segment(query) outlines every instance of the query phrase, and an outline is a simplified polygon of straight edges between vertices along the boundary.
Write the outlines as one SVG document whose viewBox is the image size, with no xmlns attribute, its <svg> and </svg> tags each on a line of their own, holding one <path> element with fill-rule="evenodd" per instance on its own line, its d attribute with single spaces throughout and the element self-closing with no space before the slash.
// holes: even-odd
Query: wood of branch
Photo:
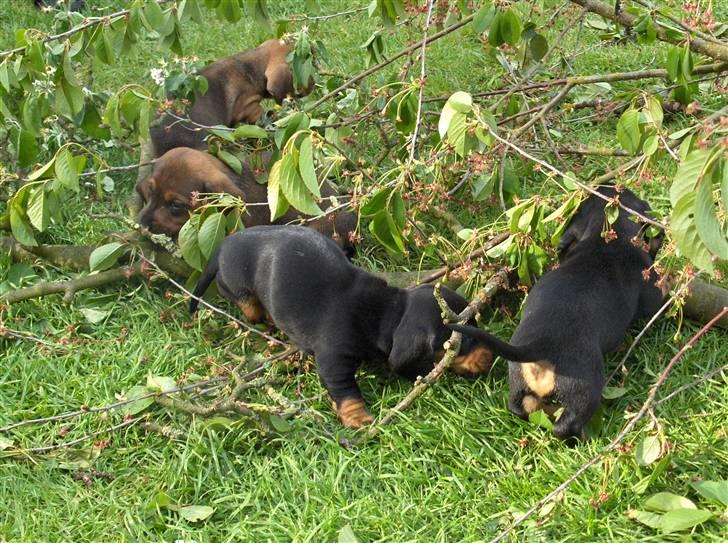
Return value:
<svg viewBox="0 0 728 543">
<path fill-rule="evenodd" d="M 615 449 L 643 416 L 647 413 L 654 403 L 658 389 L 663 385 L 677 361 L 714 325 L 728 314 L 728 305 L 717 314 L 698 332 L 690 339 L 665 367 L 651 388 L 647 398 L 639 411 L 624 427 L 620 432 L 604 449 L 579 468 L 573 475 L 533 506 L 509 527 L 492 539 L 489 543 L 496 543 L 500 541 L 532 515 L 547 503 L 559 495 L 567 488 L 582 474 L 593 465 L 603 459 L 607 453 Z"/>
<path fill-rule="evenodd" d="M 581 6 L 586 10 L 600 15 L 629 29 L 633 27 L 637 19 L 637 17 L 623 10 L 616 13 L 613 6 L 597 0 L 573 0 L 571 1 Z M 691 49 L 696 52 L 724 62 L 728 62 L 728 44 L 722 43 L 715 41 L 709 41 L 697 36 L 693 36 L 688 42 Z M 657 38 L 662 41 L 670 43 L 676 43 L 676 41 L 670 38 L 664 28 L 660 24 L 656 25 Z"/>
<path fill-rule="evenodd" d="M 370 427 L 366 435 L 368 439 L 374 437 L 380 433 L 382 427 L 388 424 L 412 404 L 431 386 L 436 383 L 453 362 L 460 349 L 462 337 L 460 333 L 454 331 L 447 343 L 447 347 L 444 356 L 427 375 L 417 380 L 414 386 L 406 396 L 379 421 Z M 493 275 L 471 303 L 456 318 L 463 323 L 473 317 L 488 300 L 504 286 L 508 284 L 508 277 L 505 270 L 500 270 Z M 445 304 L 444 300 L 438 300 L 441 304 Z"/>
<path fill-rule="evenodd" d="M 728 307 L 728 290 L 719 286 L 703 281 L 697 279 L 692 281 L 686 301 L 683 310 L 685 315 L 691 319 L 701 323 L 707 322 L 724 307 Z M 728 329 L 728 316 L 724 316 L 715 323 L 715 326 Z"/>
<path fill-rule="evenodd" d="M 141 264 L 136 264 L 129 267 L 125 266 L 118 268 L 101 272 L 97 274 L 89 275 L 70 280 L 40 283 L 29 287 L 23 288 L 0 295 L 0 303 L 13 303 L 49 295 L 62 293 L 64 302 L 69 303 L 77 291 L 95 288 L 131 278 L 141 273 Z"/>
</svg>

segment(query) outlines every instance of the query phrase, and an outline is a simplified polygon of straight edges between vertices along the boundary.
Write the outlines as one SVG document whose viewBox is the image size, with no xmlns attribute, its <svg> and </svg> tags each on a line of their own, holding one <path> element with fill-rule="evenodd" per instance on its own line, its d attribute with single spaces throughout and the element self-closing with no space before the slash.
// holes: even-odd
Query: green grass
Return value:
<svg viewBox="0 0 728 543">
<path fill-rule="evenodd" d="M 278 369 L 285 382 L 278 388 L 291 399 L 310 398 L 309 409 L 319 417 L 298 417 L 285 435 L 264 436 L 240 421 L 227 430 L 215 430 L 203 421 L 158 408 L 152 410 L 152 420 L 186 430 L 188 439 L 174 442 L 134 427 L 110 435 L 108 448 L 80 447 L 79 452 L 0 459 L 0 542 L 66 541 L 333 542 L 341 528 L 349 523 L 361 542 L 486 542 L 607 444 L 644 400 L 649 387 L 666 363 L 700 326 L 686 322 L 676 342 L 677 320 L 656 323 L 629 360 L 625 396 L 605 403 L 604 424 L 598 437 L 571 450 L 537 426 L 513 418 L 506 409 L 507 385 L 505 364 L 500 360 L 488 376 L 470 381 L 447 376 L 369 444 L 347 450 L 338 441 L 354 435 L 339 426 L 313 370 Z M 210 375 L 214 365 L 227 364 L 226 346 L 240 352 L 260 351 L 260 346 L 231 329 L 221 317 L 188 318 L 183 297 L 162 281 L 143 281 L 79 293 L 69 305 L 55 296 L 17 304 L 0 315 L 7 327 L 54 341 L 70 340 L 65 350 L 0 338 L 0 424 L 111 403 L 115 395 L 144 382 L 148 373 L 177 377 L 191 368 L 200 375 Z M 550 514 L 529 520 L 512 541 L 667 541 L 623 516 L 652 493 L 667 490 L 699 500 L 688 484 L 695 479 L 728 479 L 728 388 L 722 375 L 661 404 L 655 412 L 672 451 L 671 464 L 641 496 L 634 485 L 654 469 L 636 465 L 632 451 L 614 454 L 577 480 Z M 502 69 L 484 50 L 469 27 L 438 42 L 428 50 L 428 96 L 445 95 L 460 88 L 474 92 L 502 84 Z M 48 243 L 96 243 L 119 225 L 90 217 L 91 213 L 122 212 L 135 175 L 115 175 L 116 191 L 108 200 L 96 201 L 90 189 L 67 203 L 66 224 L 53 226 L 41 240 Z M 578 47 L 593 46 L 573 60 L 576 75 L 661 66 L 665 46 L 600 45 L 593 31 L 584 28 Z M 313 29 L 331 52 L 330 71 L 351 75 L 365 68 L 358 47 L 377 25 L 361 15 L 320 24 Z M 212 19 L 202 28 L 190 23 L 184 34 L 186 53 L 209 59 L 250 47 L 266 37 L 245 19 L 235 26 Z M 661 392 L 661 396 L 725 363 L 728 353 L 727 333 L 716 329 L 685 354 Z M 119 422 L 120 414 L 81 417 L 64 424 L 25 427 L 11 434 L 16 446 L 28 447 L 68 440 Z M 95 90 L 113 91 L 123 82 L 149 82 L 149 69 L 170 54 L 145 45 L 115 67 L 96 70 Z M 615 119 L 575 121 L 583 112 L 553 117 L 566 143 L 588 143 L 616 147 Z M 372 414 L 380 416 L 405 395 L 410 385 L 382 371 L 363 371 L 359 379 Z M 0 11 L 0 47 L 11 47 L 14 29 L 30 26 L 48 28 L 51 16 L 37 13 L 26 0 L 10 0 L 11 8 Z M 358 263 L 381 269 L 417 269 L 422 256 L 415 248 L 408 257 L 392 257 L 367 238 Z M 501 213 L 487 202 L 467 210 L 472 203 L 466 188 L 450 208 L 468 228 L 487 225 Z M 154 511 L 154 497 L 162 491 L 181 504 L 210 505 L 216 512 L 207 521 L 191 524 L 169 510 Z M 669 157 L 662 157 L 643 184 L 643 192 L 659 209 L 667 210 L 665 181 L 675 170 Z M 560 167 L 575 171 L 586 179 L 618 163 L 613 159 L 568 157 Z M 93 467 L 114 477 L 87 485 L 71 476 L 82 455 L 94 454 Z M 376 130 L 358 131 L 352 154 L 374 156 L 381 144 Z M 696 529 L 691 541 L 725 541 L 725 526 L 714 520 Z M 487 312 L 490 327 L 507 338 L 517 321 L 500 312 Z M 112 164 L 127 164 L 137 160 L 134 151 L 105 150 Z M 269 2 L 275 15 L 300 12 L 303 2 Z M 524 193 L 555 193 L 539 178 L 524 179 Z M 656 81 L 615 84 L 612 94 L 656 87 Z M 426 230 L 457 242 L 440 221 L 424 216 Z M 41 279 L 61 279 L 69 275 L 38 262 L 34 269 Z M 418 31 L 386 36 L 389 52 L 395 52 Z M 109 310 L 108 318 L 95 326 L 86 321 L 81 309 Z M 699 100 L 709 110 L 721 104 L 721 97 L 707 91 Z M 322 2 L 324 14 L 351 7 L 341 0 Z M 635 443 L 652 430 L 647 419 L 628 440 Z M 671 131 L 691 121 L 677 114 L 667 121 Z M 622 357 L 619 352 L 606 359 L 609 372 Z M 0 255 L 0 282 L 10 261 Z M 437 266 L 437 259 L 424 257 L 423 267 Z M 88 0 L 93 7 L 122 3 Z M 573 45 L 572 35 L 563 43 L 567 54 Z M 603 504 L 593 505 L 601 492 L 607 496 Z M 549 38 L 565 23 L 558 21 Z M 399 62 L 385 73 L 396 74 Z"/>
</svg>

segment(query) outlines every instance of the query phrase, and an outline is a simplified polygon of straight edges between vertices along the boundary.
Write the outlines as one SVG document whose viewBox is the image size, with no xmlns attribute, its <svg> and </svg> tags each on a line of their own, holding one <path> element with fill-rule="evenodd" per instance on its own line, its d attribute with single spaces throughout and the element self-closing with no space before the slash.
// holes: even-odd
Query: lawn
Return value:
<svg viewBox="0 0 728 543">
<path fill-rule="evenodd" d="M 372 441 L 357 445 L 355 432 L 341 428 L 311 364 L 281 363 L 274 368 L 277 391 L 307 406 L 283 431 L 264 434 L 244 421 L 213 421 L 154 406 L 149 420 L 184 432 L 174 440 L 134 425 L 52 453 L 0 457 L 0 542 L 79 541 L 334 542 L 347 524 L 361 542 L 487 542 L 608 444 L 642 403 L 663 366 L 702 325 L 672 317 L 657 322 L 634 351 L 618 383 L 627 393 L 604 403 L 603 426 L 594 438 L 570 449 L 540 427 L 513 417 L 507 410 L 507 367 L 500 359 L 488 375 L 471 381 L 447 375 Z M 57 295 L 19 303 L 0 311 L 0 321 L 13 330 L 39 337 L 53 346 L 0 337 L 0 425 L 108 404 L 152 374 L 177 378 L 185 374 L 212 375 L 231 362 L 230 354 L 252 354 L 268 348 L 217 316 L 189 317 L 186 297 L 163 279 L 126 282 L 79 293 L 67 304 Z M 627 438 L 626 445 L 586 472 L 550 507 L 525 522 L 510 541 L 667 541 L 683 536 L 662 536 L 624 515 L 629 509 L 642 509 L 646 497 L 661 491 L 674 492 L 710 509 L 691 487 L 693 480 L 728 480 L 728 375 L 723 373 L 662 403 Z M 446 96 L 457 90 L 476 92 L 502 86 L 503 70 L 469 26 L 436 42 L 428 49 L 426 97 Z M 137 172 L 114 174 L 115 191 L 98 200 L 89 186 L 67 204 L 65 223 L 50 226 L 43 243 L 96 244 L 124 227 L 100 214 L 125 213 Z M 561 47 L 574 75 L 663 67 L 666 50 L 662 43 L 603 45 L 594 29 L 568 33 Z M 330 56 L 326 71 L 348 76 L 366 69 L 362 45 L 379 24 L 364 12 L 309 25 L 314 36 L 324 41 Z M 209 60 L 254 46 L 269 36 L 246 17 L 234 25 L 210 16 L 203 27 L 186 22 L 183 35 L 184 54 Z M 120 423 L 123 415 L 111 410 L 52 424 L 28 426 L 0 436 L 26 448 L 70 440 Z M 658 394 L 658 399 L 727 363 L 728 333 L 715 328 L 683 356 Z M 113 67 L 95 69 L 94 90 L 113 92 L 122 83 L 150 83 L 150 69 L 174 55 L 151 44 L 143 44 Z M 553 128 L 569 142 L 617 148 L 616 117 L 585 119 L 585 110 L 561 114 Z M 438 267 L 437 257 L 412 246 L 407 256 L 391 255 L 367 234 L 355 262 L 368 269 L 405 271 Z M 360 383 L 371 412 L 377 419 L 400 400 L 412 385 L 378 369 L 361 371 Z M 17 28 L 49 28 L 52 16 L 35 10 L 29 0 L 8 0 L 0 13 L 0 49 L 11 48 Z M 447 206 L 465 227 L 502 230 L 505 223 L 496 202 L 473 202 L 467 190 Z M 638 188 L 662 212 L 669 210 L 668 187 L 677 164 L 664 153 Z M 668 459 L 646 489 L 643 482 L 659 465 L 638 466 L 634 449 L 646 435 L 662 434 Z M 588 180 L 618 164 L 621 158 L 564 155 L 559 167 Z M 506 310 L 485 309 L 482 323 L 507 338 L 518 321 L 518 303 L 509 297 Z M 370 126 L 355 133 L 351 154 L 375 157 L 382 146 L 377 130 Z M 689 541 L 726 541 L 726 514 L 696 527 Z M 665 85 L 659 79 L 614 83 L 607 96 L 620 99 L 637 87 L 649 92 Z M 167 498 L 174 504 L 213 507 L 215 512 L 204 521 L 192 522 L 164 503 Z M 415 25 L 384 36 L 390 54 L 422 35 Z M 112 146 L 103 151 L 112 165 L 132 164 L 138 160 L 137 147 Z M 438 232 L 445 243 L 462 244 L 441 218 L 423 215 L 428 236 Z M 534 176 L 524 179 L 522 194 L 557 195 L 555 187 Z M 726 98 L 708 86 L 697 99 L 707 112 L 724 107 Z M 64 279 L 72 275 L 38 261 L 32 281 Z M 269 2 L 273 17 L 304 12 L 304 1 Z M 377 87 L 402 67 L 396 62 L 363 84 Z M 665 119 L 670 132 L 692 123 L 689 116 L 679 113 Z M 322 13 L 335 13 L 353 6 L 343 0 L 322 1 Z M 120 0 L 86 0 L 91 9 L 122 7 Z M 431 103 L 426 124 L 435 128 L 441 103 Z M 0 283 L 8 278 L 10 257 L 0 253 Z M 565 16 L 546 31 L 552 37 L 567 25 Z M 615 367 L 624 353 L 607 356 L 607 373 Z M 715 6 L 717 20 L 728 20 L 728 7 Z M 556 2 L 533 3 L 545 15 Z M 375 174 L 383 175 L 392 164 L 386 159 Z"/>
</svg>

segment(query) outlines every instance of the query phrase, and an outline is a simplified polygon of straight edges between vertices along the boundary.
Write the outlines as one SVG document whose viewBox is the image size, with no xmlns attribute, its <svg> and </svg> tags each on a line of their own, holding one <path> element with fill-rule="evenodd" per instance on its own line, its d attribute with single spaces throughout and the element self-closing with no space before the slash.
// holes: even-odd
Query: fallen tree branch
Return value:
<svg viewBox="0 0 728 543">
<path fill-rule="evenodd" d="M 367 439 L 373 438 L 381 432 L 382 427 L 390 423 L 406 409 L 410 406 L 431 386 L 438 381 L 443 374 L 450 366 L 459 352 L 462 338 L 460 332 L 453 332 L 450 338 L 445 344 L 446 351 L 443 357 L 427 375 L 417 380 L 408 394 L 380 420 L 369 428 L 366 435 Z M 460 322 L 467 322 L 487 303 L 490 298 L 504 286 L 508 284 L 508 278 L 505 270 L 498 270 L 488 281 L 483 289 L 478 293 L 473 301 L 458 315 L 449 315 Z M 443 310 L 452 313 L 440 295 L 439 304 L 446 306 Z M 440 291 L 436 291 L 437 298 Z"/>
<path fill-rule="evenodd" d="M 567 488 L 582 474 L 592 466 L 604 458 L 606 454 L 615 449 L 650 409 L 655 402 L 655 398 L 658 390 L 664 383 L 678 360 L 711 328 L 722 318 L 728 314 L 728 306 L 726 306 L 686 343 L 665 367 L 651 388 L 647 398 L 640 409 L 630 420 L 613 440 L 600 452 L 583 465 L 570 477 L 529 509 L 510 526 L 498 534 L 490 543 L 496 543 L 502 540 L 547 503 L 563 492 Z"/>
<path fill-rule="evenodd" d="M 637 19 L 637 17 L 623 10 L 616 12 L 613 6 L 602 2 L 598 0 L 572 0 L 572 2 L 577 4 L 586 10 L 597 14 L 605 18 L 621 25 L 628 29 L 632 29 Z M 724 62 L 728 61 L 728 44 L 715 40 L 709 41 L 697 35 L 689 39 L 687 43 L 691 49 L 696 52 Z M 678 41 L 670 37 L 665 29 L 662 25 L 658 24 L 655 27 L 657 39 L 664 42 L 671 43 L 678 43 Z"/>
<path fill-rule="evenodd" d="M 0 295 L 0 303 L 13 303 L 49 295 L 62 293 L 64 303 L 70 303 L 76 292 L 106 285 L 123 280 L 128 280 L 140 274 L 142 270 L 140 263 L 130 266 L 124 266 L 114 269 L 101 272 L 97 274 L 88 275 L 70 280 L 40 283 L 29 287 L 23 288 Z"/>
</svg>

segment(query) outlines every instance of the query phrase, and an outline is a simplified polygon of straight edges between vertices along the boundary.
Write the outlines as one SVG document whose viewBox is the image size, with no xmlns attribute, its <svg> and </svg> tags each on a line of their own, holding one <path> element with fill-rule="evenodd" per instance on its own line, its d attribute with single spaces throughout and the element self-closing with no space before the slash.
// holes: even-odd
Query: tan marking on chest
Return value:
<svg viewBox="0 0 728 543">
<path fill-rule="evenodd" d="M 541 398 L 547 397 L 554 392 L 556 376 L 553 364 L 545 360 L 536 362 L 520 364 L 521 373 L 524 380 L 530 390 Z"/>
</svg>

